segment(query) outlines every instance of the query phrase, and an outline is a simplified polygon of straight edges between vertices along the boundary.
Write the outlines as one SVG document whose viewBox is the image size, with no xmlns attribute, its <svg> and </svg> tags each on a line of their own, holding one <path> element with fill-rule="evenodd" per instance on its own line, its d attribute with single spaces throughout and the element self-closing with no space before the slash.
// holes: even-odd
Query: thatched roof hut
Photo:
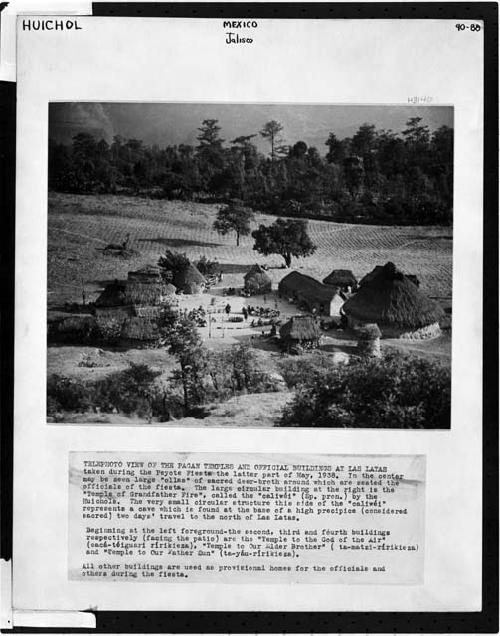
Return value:
<svg viewBox="0 0 500 636">
<path fill-rule="evenodd" d="M 114 282 L 107 285 L 101 293 L 95 302 L 95 307 L 114 307 L 123 306 L 125 304 L 125 294 L 126 284 L 122 281 L 115 280 Z"/>
<path fill-rule="evenodd" d="M 244 275 L 244 284 L 245 290 L 252 294 L 261 294 L 270 292 L 272 288 L 272 282 L 264 269 L 260 265 L 256 264 Z"/>
<path fill-rule="evenodd" d="M 342 293 L 339 288 L 325 285 L 310 276 L 301 273 L 294 270 L 284 277 L 278 284 L 278 290 L 280 296 L 294 299 L 298 304 L 303 306 L 310 311 L 329 316 L 338 315 L 343 304 L 346 298 Z"/>
<path fill-rule="evenodd" d="M 343 269 L 334 269 L 330 274 L 323 279 L 323 284 L 331 286 L 339 287 L 344 290 L 348 287 L 353 288 L 357 287 L 357 280 L 355 276 L 351 270 Z"/>
<path fill-rule="evenodd" d="M 319 325 L 313 317 L 302 315 L 292 316 L 284 325 L 282 325 L 279 332 L 281 340 L 288 343 L 318 342 L 321 335 L 321 330 Z"/>
<path fill-rule="evenodd" d="M 351 326 L 358 326 L 365 323 L 377 323 L 381 330 L 383 335 L 391 337 L 426 338 L 439 334 L 439 321 L 444 313 L 440 305 L 421 292 L 419 288 L 390 262 L 385 265 L 380 266 L 371 278 L 361 286 L 359 291 L 345 302 L 341 310 L 346 315 Z"/>
<path fill-rule="evenodd" d="M 311 299 L 328 301 L 338 292 L 331 287 L 324 285 L 319 281 L 310 276 L 296 271 L 292 271 L 283 278 L 278 284 L 278 289 L 281 294 L 299 293 L 302 297 Z"/>
<path fill-rule="evenodd" d="M 174 274 L 173 283 L 177 289 L 187 294 L 197 294 L 202 292 L 206 284 L 206 279 L 191 262 L 183 270 Z"/>
<path fill-rule="evenodd" d="M 161 276 L 159 268 L 151 265 L 148 265 L 138 270 L 129 272 L 125 290 L 125 303 L 133 305 L 147 305 L 152 306 L 160 304 L 165 296 L 169 295 L 167 292 L 167 286 Z"/>
</svg>

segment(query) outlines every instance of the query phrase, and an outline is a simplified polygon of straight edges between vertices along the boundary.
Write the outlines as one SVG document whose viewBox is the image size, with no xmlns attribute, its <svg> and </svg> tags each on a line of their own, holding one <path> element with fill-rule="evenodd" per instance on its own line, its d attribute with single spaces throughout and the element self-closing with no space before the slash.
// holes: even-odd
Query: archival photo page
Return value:
<svg viewBox="0 0 500 636">
<path fill-rule="evenodd" d="M 47 380 L 47 422 L 196 427 L 288 427 L 442 429 L 450 428 L 451 374 L 454 109 L 450 106 L 323 104 L 50 102 L 49 106 L 48 191 Z"/>
<path fill-rule="evenodd" d="M 228 18 L 154 18 L 68 17 L 78 30 L 42 30 L 53 18 L 27 16 L 18 21 L 19 64 L 16 229 L 16 301 L 14 598 L 16 607 L 63 611 L 218 612 L 477 612 L 481 611 L 482 427 L 482 30 L 458 29 L 450 19 L 313 19 L 257 18 L 246 43 L 227 43 Z"/>
</svg>

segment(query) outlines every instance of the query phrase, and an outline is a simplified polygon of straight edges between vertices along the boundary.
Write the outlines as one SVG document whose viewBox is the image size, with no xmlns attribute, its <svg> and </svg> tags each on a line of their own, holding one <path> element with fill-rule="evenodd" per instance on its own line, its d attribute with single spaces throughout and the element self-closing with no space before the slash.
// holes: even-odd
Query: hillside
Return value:
<svg viewBox="0 0 500 636">
<path fill-rule="evenodd" d="M 50 192 L 48 210 L 48 306 L 71 300 L 82 302 L 82 284 L 90 302 L 107 281 L 126 276 L 127 271 L 155 261 L 167 248 L 187 253 L 190 258 L 197 259 L 203 255 L 221 263 L 225 286 L 241 286 L 243 274 L 256 262 L 265 263 L 271 268 L 269 274 L 275 284 L 286 274 L 279 256 L 262 257 L 252 249 L 252 237 L 242 237 L 240 246 L 236 248 L 234 235 L 220 236 L 211 228 L 219 206 L 205 204 L 108 195 L 72 195 Z M 292 266 L 322 279 L 332 268 L 349 268 L 360 278 L 376 265 L 392 260 L 407 273 L 417 274 L 423 288 L 429 295 L 450 302 L 452 282 L 452 228 L 429 226 L 382 226 L 356 225 L 310 220 L 309 233 L 317 249 L 313 256 L 293 261 Z M 131 247 L 139 254 L 127 260 L 102 254 L 102 249 L 109 243 L 121 243 L 130 232 Z M 255 224 L 272 224 L 274 217 L 256 214 Z"/>
</svg>

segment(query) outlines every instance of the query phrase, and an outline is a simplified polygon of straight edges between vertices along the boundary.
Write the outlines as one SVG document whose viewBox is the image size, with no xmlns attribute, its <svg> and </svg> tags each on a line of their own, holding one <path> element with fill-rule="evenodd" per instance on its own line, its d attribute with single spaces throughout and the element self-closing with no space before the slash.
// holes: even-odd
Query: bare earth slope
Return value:
<svg viewBox="0 0 500 636">
<path fill-rule="evenodd" d="M 242 286 L 242 274 L 256 262 L 274 267 L 269 273 L 275 285 L 286 273 L 281 267 L 283 261 L 279 256 L 263 257 L 252 249 L 252 237 L 242 237 L 240 246 L 236 247 L 234 235 L 220 236 L 211 228 L 220 206 L 206 204 L 105 195 L 73 195 L 49 193 L 48 289 L 50 306 L 68 300 L 81 301 L 82 283 L 87 294 L 87 301 L 92 301 L 107 280 L 126 277 L 127 271 L 155 261 L 167 249 L 179 250 L 195 260 L 203 255 L 221 262 L 225 286 Z M 442 299 L 450 299 L 452 280 L 452 228 L 353 225 L 311 220 L 308 225 L 311 237 L 318 249 L 312 257 L 293 260 L 292 267 L 322 278 L 333 268 L 351 268 L 357 276 L 362 276 L 376 265 L 392 260 L 407 273 L 416 273 L 421 281 L 422 287 L 429 295 Z M 107 243 L 121 243 L 130 232 L 131 246 L 139 254 L 128 260 L 104 255 L 102 250 Z M 272 223 L 276 218 L 268 215 L 256 215 L 255 225 Z"/>
</svg>

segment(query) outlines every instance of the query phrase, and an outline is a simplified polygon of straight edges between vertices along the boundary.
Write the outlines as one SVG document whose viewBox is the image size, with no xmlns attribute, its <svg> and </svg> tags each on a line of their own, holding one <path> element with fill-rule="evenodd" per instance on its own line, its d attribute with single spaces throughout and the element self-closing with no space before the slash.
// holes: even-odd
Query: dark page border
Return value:
<svg viewBox="0 0 500 636">
<path fill-rule="evenodd" d="M 496 2 L 386 3 L 177 3 L 93 2 L 93 16 L 130 17 L 237 18 L 326 19 L 479 19 L 484 21 L 484 157 L 483 372 L 483 537 L 482 612 L 144 612 L 111 612 L 95 611 L 97 630 L 17 628 L 11 631 L 22 633 L 117 633 L 123 632 L 162 633 L 256 633 L 330 633 L 334 632 L 359 633 L 498 633 L 498 627 L 498 291 L 498 6 Z M 15 117 L 15 96 L 1 85 L 0 100 L 0 142 L 8 141 L 0 152 L 2 187 L 3 260 L 2 265 L 2 407 L 2 556 L 9 558 L 11 553 L 12 513 L 12 422 L 14 221 L 15 145 L 11 140 Z"/>
</svg>

